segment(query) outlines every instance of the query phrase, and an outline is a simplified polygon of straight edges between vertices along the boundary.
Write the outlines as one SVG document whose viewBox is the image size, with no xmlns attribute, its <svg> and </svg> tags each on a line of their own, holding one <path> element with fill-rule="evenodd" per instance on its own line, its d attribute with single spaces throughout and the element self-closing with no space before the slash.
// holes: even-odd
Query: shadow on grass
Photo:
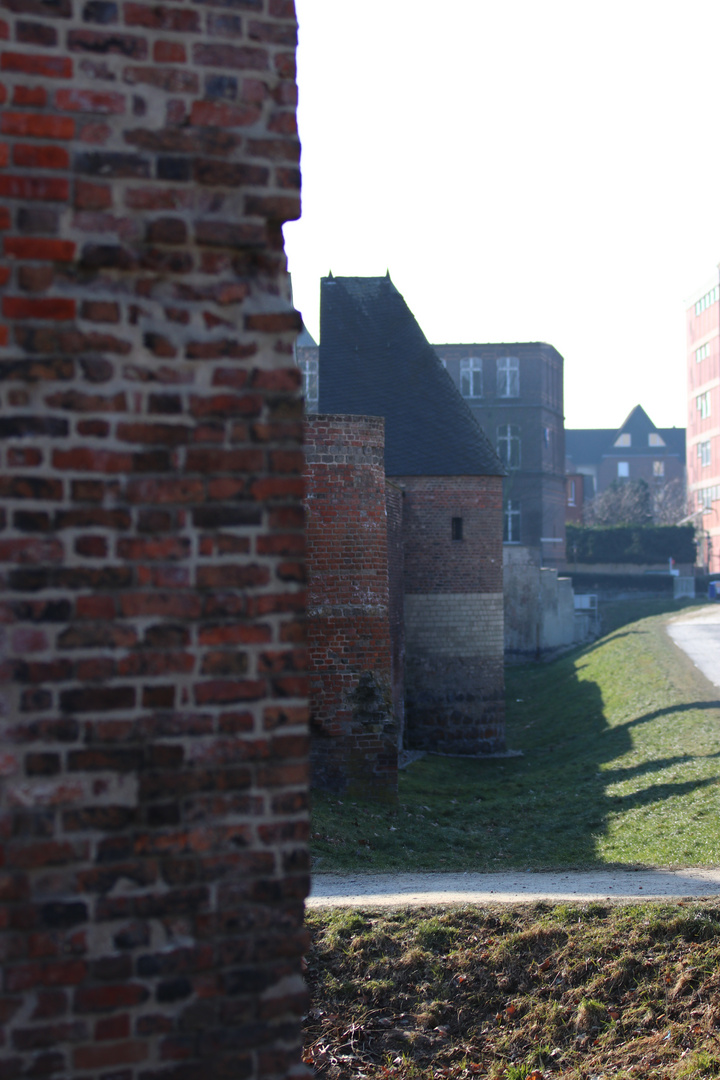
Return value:
<svg viewBox="0 0 720 1080">
<path fill-rule="evenodd" d="M 506 869 L 600 868 L 618 864 L 599 854 L 612 818 L 710 788 L 717 781 L 713 776 L 656 783 L 622 795 L 608 793 L 609 785 L 658 774 L 667 768 L 719 757 L 718 753 L 668 754 L 661 738 L 648 741 L 648 758 L 626 768 L 612 765 L 634 750 L 634 729 L 665 717 L 720 708 L 720 700 L 700 700 L 698 684 L 687 684 L 686 695 L 654 677 L 665 660 L 650 631 L 634 629 L 618 633 L 546 665 L 525 665 L 506 669 L 507 743 L 522 756 L 484 760 L 426 756 L 401 774 L 398 805 L 392 808 L 347 801 L 318 793 L 315 798 L 313 842 L 317 870 L 411 871 L 416 870 L 500 871 Z M 624 699 L 630 691 L 642 693 L 647 711 L 635 717 L 607 716 L 602 688 Z M 641 865 L 647 857 L 641 840 L 629 846 L 626 864 Z"/>
<path fill-rule="evenodd" d="M 711 700 L 707 701 L 694 701 L 680 704 L 660 709 L 654 711 L 632 719 L 626 722 L 623 726 L 630 727 L 649 722 L 664 716 L 674 715 L 691 711 L 714 710 L 720 710 L 720 700 Z"/>
<path fill-rule="evenodd" d="M 714 753 L 700 755 L 688 754 L 649 761 L 639 765 L 626 768 L 606 769 L 602 772 L 604 780 L 611 783 L 616 783 L 643 776 L 676 766 L 690 763 L 699 759 L 708 760 L 720 758 L 720 751 Z"/>
</svg>

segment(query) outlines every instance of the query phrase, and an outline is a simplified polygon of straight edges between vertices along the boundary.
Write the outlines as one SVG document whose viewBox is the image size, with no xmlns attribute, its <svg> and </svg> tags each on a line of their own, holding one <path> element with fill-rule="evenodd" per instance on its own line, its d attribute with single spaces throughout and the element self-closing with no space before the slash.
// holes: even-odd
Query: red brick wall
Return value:
<svg viewBox="0 0 720 1080">
<path fill-rule="evenodd" d="M 393 478 L 404 488 L 405 593 L 502 592 L 502 477 L 484 476 L 462 476 L 458 477 L 411 477 Z M 451 520 L 455 516 L 463 519 L 463 539 L 455 542 L 451 535 Z"/>
<path fill-rule="evenodd" d="M 0 811 L 3 985 L 0 1075 L 162 1080 L 287 1076 L 299 1061 L 299 1020 L 305 998 L 300 972 L 307 873 L 307 746 L 303 635 L 302 430 L 292 345 L 300 321 L 289 305 L 280 224 L 298 213 L 298 146 L 295 128 L 293 0 L 247 0 L 230 8 L 169 0 L 161 4 L 93 0 L 12 0 L 0 20 L 0 154 L 2 325 L 0 332 L 0 549 L 4 742 L 0 756 Z"/>
<path fill-rule="evenodd" d="M 476 755 L 505 749 L 503 639 L 502 477 L 467 477 L 411 477 L 395 478 L 405 489 L 404 510 L 406 693 L 405 730 L 409 748 L 452 754 Z M 462 539 L 452 540 L 452 518 L 462 519 Z"/>
<path fill-rule="evenodd" d="M 308 593 L 308 663 L 310 678 L 313 780 L 318 786 L 351 794 L 394 795 L 397 784 L 397 731 L 392 707 L 387 534 L 384 463 L 384 420 L 380 418 L 319 414 L 306 420 Z"/>
<path fill-rule="evenodd" d="M 404 490 L 391 481 L 386 481 L 386 504 L 388 547 L 389 616 L 391 647 L 391 661 L 393 706 L 398 727 L 398 746 L 402 747 L 404 742 L 405 682 L 404 678 L 405 656 L 404 611 L 404 561 L 403 528 Z"/>
</svg>

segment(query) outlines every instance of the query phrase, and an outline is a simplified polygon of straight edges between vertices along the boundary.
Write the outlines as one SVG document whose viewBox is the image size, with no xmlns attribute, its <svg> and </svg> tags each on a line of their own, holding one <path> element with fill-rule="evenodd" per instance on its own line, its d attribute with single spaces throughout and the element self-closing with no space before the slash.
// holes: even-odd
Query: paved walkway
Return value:
<svg viewBox="0 0 720 1080">
<path fill-rule="evenodd" d="M 699 669 L 716 687 L 720 688 L 720 603 L 686 611 L 669 623 L 667 629 L 671 638 L 690 658 Z"/>
<path fill-rule="evenodd" d="M 462 903 L 514 903 L 540 900 L 563 901 L 611 900 L 624 902 L 667 897 L 692 898 L 720 896 L 720 873 L 719 869 L 570 871 L 546 873 L 520 871 L 500 874 L 458 873 L 434 873 L 363 875 L 314 874 L 308 907 L 393 907 L 446 905 Z M 720 689 L 720 607 L 718 603 L 682 613 L 668 625 L 668 634 L 712 683 Z"/>
<path fill-rule="evenodd" d="M 392 907 L 448 905 L 462 903 L 514 903 L 540 900 L 563 901 L 613 900 L 626 901 L 667 897 L 686 898 L 720 896 L 720 868 L 709 870 L 698 869 L 670 870 L 617 870 L 545 872 L 510 872 L 498 874 L 463 873 L 430 873 L 366 875 L 313 874 L 311 894 L 307 902 L 309 907 Z"/>
</svg>

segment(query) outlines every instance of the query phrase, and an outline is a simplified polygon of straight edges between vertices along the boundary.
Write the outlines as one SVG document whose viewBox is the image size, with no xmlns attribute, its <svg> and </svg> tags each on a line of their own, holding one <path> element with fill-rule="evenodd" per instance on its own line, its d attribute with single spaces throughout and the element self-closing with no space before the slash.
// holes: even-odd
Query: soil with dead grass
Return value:
<svg viewBox="0 0 720 1080">
<path fill-rule="evenodd" d="M 514 908 L 494 907 L 409 911 L 314 911 L 307 916 L 313 943 L 307 959 L 312 1005 L 306 1021 L 306 1060 L 317 1076 L 332 1080 L 372 1078 L 487 1078 L 491 1080 L 596 1080 L 638 1078 L 645 1080 L 684 1080 L 720 1076 L 720 904 L 717 900 L 617 906 L 536 904 Z"/>
</svg>

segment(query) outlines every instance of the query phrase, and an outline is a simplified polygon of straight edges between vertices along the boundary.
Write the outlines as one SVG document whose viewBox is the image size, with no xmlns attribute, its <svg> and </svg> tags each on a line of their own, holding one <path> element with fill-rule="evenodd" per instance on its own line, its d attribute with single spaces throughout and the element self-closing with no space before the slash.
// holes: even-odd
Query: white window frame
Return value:
<svg viewBox="0 0 720 1080">
<path fill-rule="evenodd" d="M 312 358 L 308 359 L 304 358 L 298 358 L 298 365 L 302 373 L 303 381 L 303 393 L 305 401 L 305 410 L 309 413 L 318 411 L 319 393 L 319 360 Z"/>
<path fill-rule="evenodd" d="M 520 503 L 516 501 L 508 500 L 504 507 L 503 514 L 503 543 L 520 544 L 521 511 Z"/>
<path fill-rule="evenodd" d="M 705 391 L 705 392 L 696 396 L 696 407 L 700 415 L 701 420 L 707 419 L 711 414 L 711 400 L 710 391 Z"/>
<path fill-rule="evenodd" d="M 709 440 L 697 443 L 697 455 L 702 468 L 707 467 L 711 465 L 711 441 Z"/>
<path fill-rule="evenodd" d="M 497 358 L 496 364 L 497 380 L 497 396 L 504 398 L 514 398 L 520 396 L 519 361 L 518 357 L 506 356 Z"/>
<path fill-rule="evenodd" d="M 720 298 L 720 286 L 717 285 L 699 300 L 695 303 L 695 315 L 698 316 L 705 310 Z"/>
<path fill-rule="evenodd" d="M 514 424 L 497 426 L 497 452 L 500 459 L 507 468 L 518 470 L 521 466 L 521 426 Z"/>
<path fill-rule="evenodd" d="M 653 460 L 653 476 L 656 478 L 664 478 L 665 472 L 665 462 L 661 460 Z"/>
<path fill-rule="evenodd" d="M 468 357 L 460 360 L 460 390 L 463 397 L 467 399 L 478 399 L 483 397 L 483 376 L 482 357 Z"/>
</svg>

